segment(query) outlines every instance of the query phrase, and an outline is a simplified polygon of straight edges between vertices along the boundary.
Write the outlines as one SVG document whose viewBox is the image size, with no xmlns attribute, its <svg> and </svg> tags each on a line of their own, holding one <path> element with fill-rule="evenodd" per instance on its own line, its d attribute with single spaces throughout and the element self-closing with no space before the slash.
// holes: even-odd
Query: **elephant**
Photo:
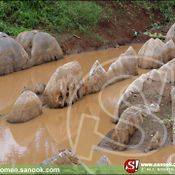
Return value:
<svg viewBox="0 0 175 175">
<path fill-rule="evenodd" d="M 42 114 L 42 104 L 40 100 L 36 94 L 31 91 L 27 90 L 23 92 L 22 93 L 17 99 L 12 108 L 12 109 L 9 114 L 7 114 L 6 118 L 8 122 L 13 123 L 18 123 L 25 122 L 37 117 L 38 116 Z"/>
<path fill-rule="evenodd" d="M 175 22 L 170 28 L 167 33 L 165 37 L 166 42 L 167 41 L 171 40 L 172 39 L 175 43 Z"/>
<path fill-rule="evenodd" d="M 155 39 L 151 38 L 142 46 L 138 53 L 139 59 L 139 67 L 146 69 L 155 69 L 160 67 L 165 63 L 166 63 L 175 57 L 175 45 L 173 41 L 171 40 L 165 43 L 163 42 L 159 39 Z"/>
<path fill-rule="evenodd" d="M 42 63 L 50 61 L 59 59 L 63 57 L 63 52 L 60 46 L 55 38 L 49 34 L 48 33 L 35 30 L 31 30 L 33 31 L 26 31 L 19 34 L 18 35 L 16 39 L 16 41 L 22 45 L 28 54 L 30 59 L 29 65 L 32 66 L 42 64 Z"/>
<path fill-rule="evenodd" d="M 112 137 L 111 139 L 116 143 L 112 143 L 112 146 L 114 150 L 122 150 L 126 149 L 128 143 L 130 138 L 134 133 L 136 129 L 142 125 L 143 121 L 143 116 L 142 118 L 143 113 L 144 112 L 140 109 L 134 106 L 130 106 L 132 107 L 127 108 L 122 114 L 119 121 L 115 127 L 113 133 L 112 132 Z"/>
<path fill-rule="evenodd" d="M 43 93 L 44 103 L 50 107 L 52 108 L 56 108 L 63 107 L 69 105 L 73 103 L 79 99 L 84 95 L 84 89 L 83 76 L 80 64 L 76 61 L 72 61 L 72 62 L 67 63 L 57 68 L 57 69 L 52 75 L 50 79 L 47 84 Z"/>
<path fill-rule="evenodd" d="M 12 38 L 6 34 L 1 32 L 0 33 L 0 75 L 4 75 L 7 74 L 24 69 L 28 67 L 29 59 L 28 55 L 22 46 Z"/>
<path fill-rule="evenodd" d="M 108 70 L 107 72 L 107 76 L 108 82 L 109 84 L 121 80 L 128 78 L 132 76 L 138 75 L 138 56 L 134 49 L 130 46 L 124 53 L 120 55 L 118 59 L 110 65 Z"/>
<path fill-rule="evenodd" d="M 77 156 L 72 150 L 68 149 L 62 149 L 64 150 L 59 150 L 58 152 L 48 159 L 43 161 L 41 164 L 44 165 L 79 165 L 81 164 L 79 158 Z"/>
<path fill-rule="evenodd" d="M 88 94 L 94 93 L 100 91 L 105 84 L 107 80 L 107 73 L 106 71 L 99 62 L 100 61 L 96 60 L 91 69 L 89 72 L 87 79 L 85 81 L 85 93 Z"/>
</svg>

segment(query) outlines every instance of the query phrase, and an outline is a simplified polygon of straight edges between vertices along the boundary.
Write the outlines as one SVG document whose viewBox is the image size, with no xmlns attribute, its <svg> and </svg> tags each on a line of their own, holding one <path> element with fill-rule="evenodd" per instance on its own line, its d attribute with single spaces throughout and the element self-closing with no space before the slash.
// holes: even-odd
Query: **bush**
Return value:
<svg viewBox="0 0 175 175">
<path fill-rule="evenodd" d="M 175 6 L 175 0 L 171 0 L 173 1 L 160 1 L 159 7 L 161 12 L 162 12 L 163 15 L 164 13 L 165 18 L 167 21 L 171 21 L 175 20 L 175 14 L 174 16 L 175 8 L 174 10 Z"/>
<path fill-rule="evenodd" d="M 105 13 L 104 9 L 99 5 L 94 2 L 70 1 L 51 1 L 31 0 L 21 1 L 0 1 L 0 30 L 9 34 L 16 35 L 18 31 L 29 29 L 37 29 L 41 28 L 45 30 L 55 30 L 59 32 L 74 30 L 86 31 L 88 29 L 94 26 L 99 22 L 101 15 Z"/>
<path fill-rule="evenodd" d="M 134 0 L 131 2 L 134 3 L 139 6 L 145 9 L 151 13 L 151 11 L 155 9 L 156 10 L 160 10 L 160 11 L 164 17 L 167 22 L 175 20 L 175 14 L 174 16 L 175 8 L 175 0 L 164 0 L 160 1 L 158 0 L 154 1 L 148 0 L 144 0 L 142 1 L 138 0 L 134 1 Z"/>
</svg>

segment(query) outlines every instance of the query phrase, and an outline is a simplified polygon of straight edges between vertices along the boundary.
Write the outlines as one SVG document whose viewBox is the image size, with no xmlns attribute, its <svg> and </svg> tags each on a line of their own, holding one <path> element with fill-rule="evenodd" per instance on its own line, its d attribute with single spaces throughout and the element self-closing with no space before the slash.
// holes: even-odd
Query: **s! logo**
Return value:
<svg viewBox="0 0 175 175">
<path fill-rule="evenodd" d="M 139 165 L 139 160 L 133 159 L 128 159 L 124 164 L 124 169 L 129 173 L 136 173 L 134 172 L 138 171 Z"/>
</svg>

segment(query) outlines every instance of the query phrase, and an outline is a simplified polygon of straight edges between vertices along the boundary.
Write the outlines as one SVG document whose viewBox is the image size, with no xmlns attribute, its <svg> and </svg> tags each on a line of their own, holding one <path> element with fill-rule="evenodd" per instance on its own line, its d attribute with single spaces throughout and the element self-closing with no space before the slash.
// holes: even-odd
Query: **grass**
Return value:
<svg viewBox="0 0 175 175">
<path fill-rule="evenodd" d="M 160 1 L 159 8 L 162 13 L 163 14 L 164 14 L 165 19 L 168 21 L 174 21 L 175 19 L 175 14 L 174 16 L 175 8 L 175 0 L 171 0 L 167 1 Z"/>
<path fill-rule="evenodd" d="M 11 35 L 16 35 L 20 32 L 25 30 L 36 29 L 51 30 L 58 32 L 62 32 L 66 31 L 77 30 L 84 32 L 95 26 L 99 21 L 102 16 L 107 16 L 104 9 L 99 5 L 94 2 L 70 1 L 56 1 L 52 1 L 32 0 L 18 1 L 0 1 L 0 29 L 1 31 Z"/>
<path fill-rule="evenodd" d="M 45 31 L 56 33 L 68 32 L 73 31 L 88 32 L 97 26 L 100 20 L 111 20 L 115 17 L 116 13 L 121 16 L 126 13 L 124 7 L 127 4 L 133 3 L 139 8 L 143 8 L 152 16 L 154 10 L 159 10 L 164 17 L 166 22 L 175 20 L 175 14 L 174 16 L 175 8 L 175 0 L 160 1 L 142 0 L 144 1 L 136 0 L 137 1 L 132 0 L 128 2 L 120 0 L 113 1 L 120 7 L 116 10 L 112 10 L 107 6 L 101 4 L 96 1 L 89 1 L 55 0 L 51 2 L 50 0 L 16 0 L 12 1 L 8 0 L 0 0 L 0 31 L 5 32 L 10 35 L 14 36 L 21 32 L 25 30 L 37 29 L 41 29 Z M 97 37 L 98 41 L 102 38 Z M 108 3 L 106 0 L 106 4 Z"/>
<path fill-rule="evenodd" d="M 153 1 L 149 0 L 145 0 L 139 1 L 141 0 L 135 0 L 137 1 L 132 1 L 132 3 L 136 4 L 136 5 L 141 7 L 145 9 L 151 14 L 151 12 L 155 10 L 159 10 L 164 17 L 166 22 L 174 21 L 175 19 L 175 14 L 174 16 L 175 10 L 175 0 L 160 0 L 162 1 L 157 0 Z"/>
</svg>

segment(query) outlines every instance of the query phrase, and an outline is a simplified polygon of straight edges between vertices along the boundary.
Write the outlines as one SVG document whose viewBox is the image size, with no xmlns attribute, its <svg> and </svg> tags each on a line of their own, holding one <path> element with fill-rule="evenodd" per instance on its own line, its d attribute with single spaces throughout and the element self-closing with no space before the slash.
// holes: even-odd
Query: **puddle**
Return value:
<svg viewBox="0 0 175 175">
<path fill-rule="evenodd" d="M 167 161 L 168 157 L 174 153 L 175 153 L 175 146 L 168 146 L 157 151 L 145 154 L 136 151 L 112 152 L 105 150 L 101 150 L 93 149 L 94 146 L 98 144 L 104 135 L 115 126 L 111 121 L 111 117 L 114 111 L 114 106 L 121 94 L 136 77 L 134 78 L 118 82 L 106 88 L 99 93 L 86 96 L 74 104 L 71 108 L 55 109 L 44 109 L 43 114 L 35 119 L 25 123 L 17 124 L 12 124 L 8 123 L 3 119 L 0 120 L 0 164 L 36 164 L 41 162 L 55 153 L 59 150 L 65 148 L 75 148 L 83 161 L 91 164 L 97 161 L 101 155 L 107 155 L 111 159 L 112 163 L 123 163 L 128 158 L 137 158 L 144 162 L 163 162 Z M 127 49 L 127 46 L 118 48 L 114 48 L 100 51 L 90 52 L 66 56 L 64 59 L 34 67 L 26 70 L 0 77 L 0 114 L 4 114 L 8 112 L 17 97 L 18 97 L 24 86 L 28 86 L 37 83 L 42 82 L 47 83 L 51 75 L 56 69 L 58 67 L 63 64 L 76 59 L 82 67 L 84 75 L 86 75 L 95 61 L 97 59 L 106 66 L 103 66 L 107 69 L 112 59 L 118 56 Z M 140 45 L 132 45 L 137 51 L 140 47 Z M 139 74 L 145 73 L 145 70 L 139 70 Z"/>
</svg>

